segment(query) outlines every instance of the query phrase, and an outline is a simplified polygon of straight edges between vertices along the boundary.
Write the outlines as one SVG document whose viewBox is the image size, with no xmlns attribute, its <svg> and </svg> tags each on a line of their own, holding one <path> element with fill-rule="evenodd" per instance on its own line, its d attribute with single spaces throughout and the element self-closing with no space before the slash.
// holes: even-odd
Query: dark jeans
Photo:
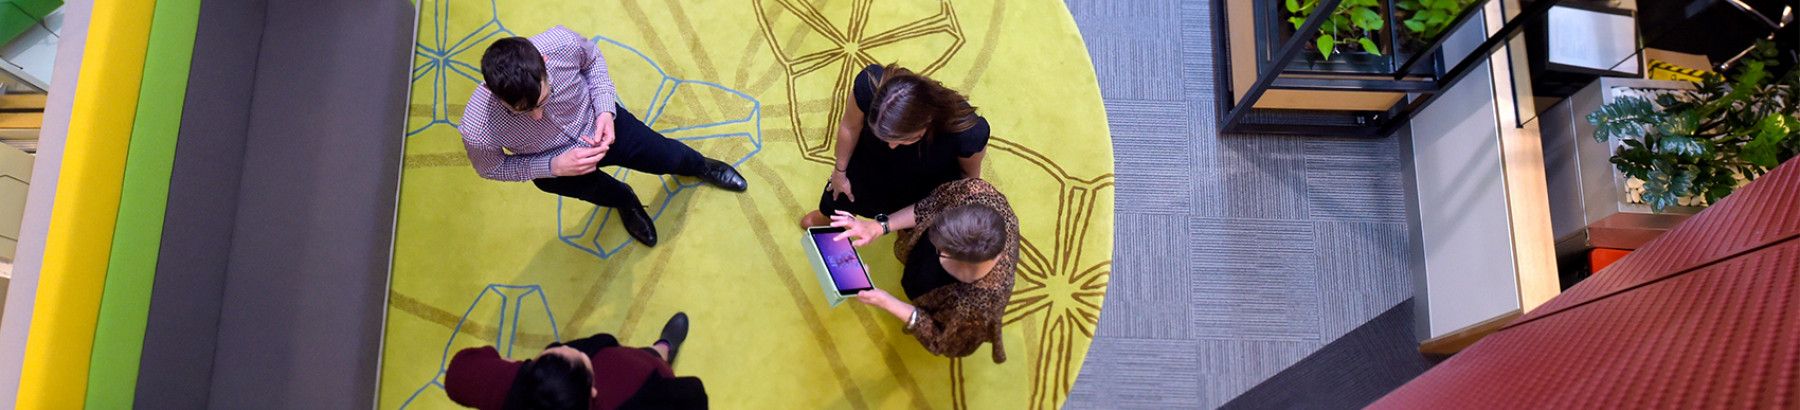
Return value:
<svg viewBox="0 0 1800 410">
<path fill-rule="evenodd" d="M 698 176 L 705 171 L 705 158 L 699 153 L 681 142 L 666 137 L 647 126 L 621 106 L 616 108 L 614 123 L 616 138 L 598 166 L 618 166 L 641 172 L 660 175 Z M 546 178 L 533 180 L 534 184 L 543 191 L 586 201 L 604 207 L 642 207 L 641 202 L 629 186 L 601 170 L 582 175 Z"/>
</svg>

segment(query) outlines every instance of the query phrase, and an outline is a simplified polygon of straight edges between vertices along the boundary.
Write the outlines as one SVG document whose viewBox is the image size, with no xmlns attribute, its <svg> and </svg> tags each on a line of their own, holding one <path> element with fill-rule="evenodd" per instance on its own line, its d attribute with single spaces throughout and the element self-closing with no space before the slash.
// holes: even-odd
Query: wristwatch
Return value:
<svg viewBox="0 0 1800 410">
<path fill-rule="evenodd" d="M 886 234 L 890 233 L 889 224 L 889 218 L 887 214 L 877 214 L 874 219 L 882 228 L 882 234 Z"/>
</svg>

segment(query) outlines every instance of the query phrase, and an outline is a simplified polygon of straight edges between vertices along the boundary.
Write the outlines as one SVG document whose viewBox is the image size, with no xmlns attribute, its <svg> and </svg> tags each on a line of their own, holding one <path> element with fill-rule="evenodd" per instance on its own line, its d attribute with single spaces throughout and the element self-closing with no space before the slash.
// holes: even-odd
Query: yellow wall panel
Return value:
<svg viewBox="0 0 1800 410">
<path fill-rule="evenodd" d="M 102 1 L 94 6 L 70 119 L 60 178 L 45 244 L 44 258 L 16 404 L 19 409 L 67 409 L 82 408 L 97 317 L 119 204 L 124 164 L 136 108 L 154 0 Z"/>
</svg>

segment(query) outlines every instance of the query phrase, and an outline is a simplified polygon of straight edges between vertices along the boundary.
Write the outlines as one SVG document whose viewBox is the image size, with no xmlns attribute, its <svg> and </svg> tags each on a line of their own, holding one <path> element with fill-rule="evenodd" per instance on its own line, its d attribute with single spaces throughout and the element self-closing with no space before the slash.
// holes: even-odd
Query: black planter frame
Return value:
<svg viewBox="0 0 1800 410">
<path fill-rule="evenodd" d="M 1306 47 L 1306 36 L 1296 33 L 1316 33 L 1332 13 L 1318 12 L 1311 15 L 1265 59 L 1262 49 L 1257 51 L 1258 77 L 1241 99 L 1234 98 L 1225 0 L 1213 0 L 1216 47 L 1215 57 L 1219 126 L 1222 133 L 1243 133 L 1380 137 L 1391 134 L 1467 75 L 1494 51 L 1522 32 L 1525 26 L 1543 17 L 1562 0 L 1536 0 L 1526 4 L 1520 14 L 1508 21 L 1495 33 L 1455 64 L 1442 64 L 1444 42 L 1453 33 L 1459 30 L 1492 0 L 1479 0 L 1464 8 L 1446 29 L 1421 50 L 1415 50 L 1403 60 L 1398 59 L 1403 40 L 1394 24 L 1394 0 L 1385 0 L 1383 12 L 1387 27 L 1383 30 L 1390 46 L 1388 70 L 1384 72 L 1313 70 L 1294 66 L 1299 55 Z M 1283 110 L 1254 108 L 1257 101 L 1270 89 L 1342 92 L 1353 91 L 1400 92 L 1408 94 L 1386 111 L 1363 111 L 1345 112 L 1354 117 L 1328 126 L 1309 121 L 1302 125 L 1248 120 L 1253 117 L 1280 118 Z M 1264 49 L 1280 37 L 1279 22 L 1258 25 L 1258 47 Z M 1257 18 L 1277 21 L 1278 8 L 1264 7 L 1265 1 L 1258 0 Z M 1321 0 L 1314 10 L 1335 10 L 1342 0 Z M 1331 79 L 1311 76 L 1282 78 L 1284 74 L 1321 74 L 1331 74 Z"/>
</svg>

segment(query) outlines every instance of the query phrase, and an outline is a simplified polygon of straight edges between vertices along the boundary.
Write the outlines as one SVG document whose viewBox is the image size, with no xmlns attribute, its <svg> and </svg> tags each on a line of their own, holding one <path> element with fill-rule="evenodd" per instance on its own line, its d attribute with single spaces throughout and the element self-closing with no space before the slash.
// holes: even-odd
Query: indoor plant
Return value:
<svg viewBox="0 0 1800 410">
<path fill-rule="evenodd" d="M 1411 44 L 1424 45 L 1443 33 L 1465 8 L 1476 0 L 1399 0 L 1394 3 L 1396 20 L 1400 23 L 1402 36 Z"/>
<path fill-rule="evenodd" d="M 1382 48 L 1377 42 L 1386 23 L 1379 10 L 1379 0 L 1343 0 L 1339 5 L 1320 26 L 1320 31 L 1312 45 L 1324 60 L 1329 60 L 1334 53 L 1340 52 L 1339 47 L 1344 47 L 1345 51 L 1357 50 L 1378 56 L 1382 55 Z M 1319 0 L 1284 0 L 1285 9 L 1288 14 L 1287 20 L 1296 31 L 1316 10 Z"/>
<path fill-rule="evenodd" d="M 1621 173 L 1643 182 L 1643 201 L 1658 213 L 1688 197 L 1706 203 L 1714 202 L 1783 161 L 1800 154 L 1800 102 L 1795 101 L 1800 90 L 1800 70 L 1790 70 L 1778 79 L 1769 72 L 1776 54 L 1772 45 L 1763 41 L 1729 78 L 1708 77 L 1693 90 L 1672 90 L 1647 97 L 1625 96 L 1608 103 L 1586 117 L 1595 127 L 1595 140 L 1620 139 L 1623 145 L 1609 159 Z"/>
</svg>

